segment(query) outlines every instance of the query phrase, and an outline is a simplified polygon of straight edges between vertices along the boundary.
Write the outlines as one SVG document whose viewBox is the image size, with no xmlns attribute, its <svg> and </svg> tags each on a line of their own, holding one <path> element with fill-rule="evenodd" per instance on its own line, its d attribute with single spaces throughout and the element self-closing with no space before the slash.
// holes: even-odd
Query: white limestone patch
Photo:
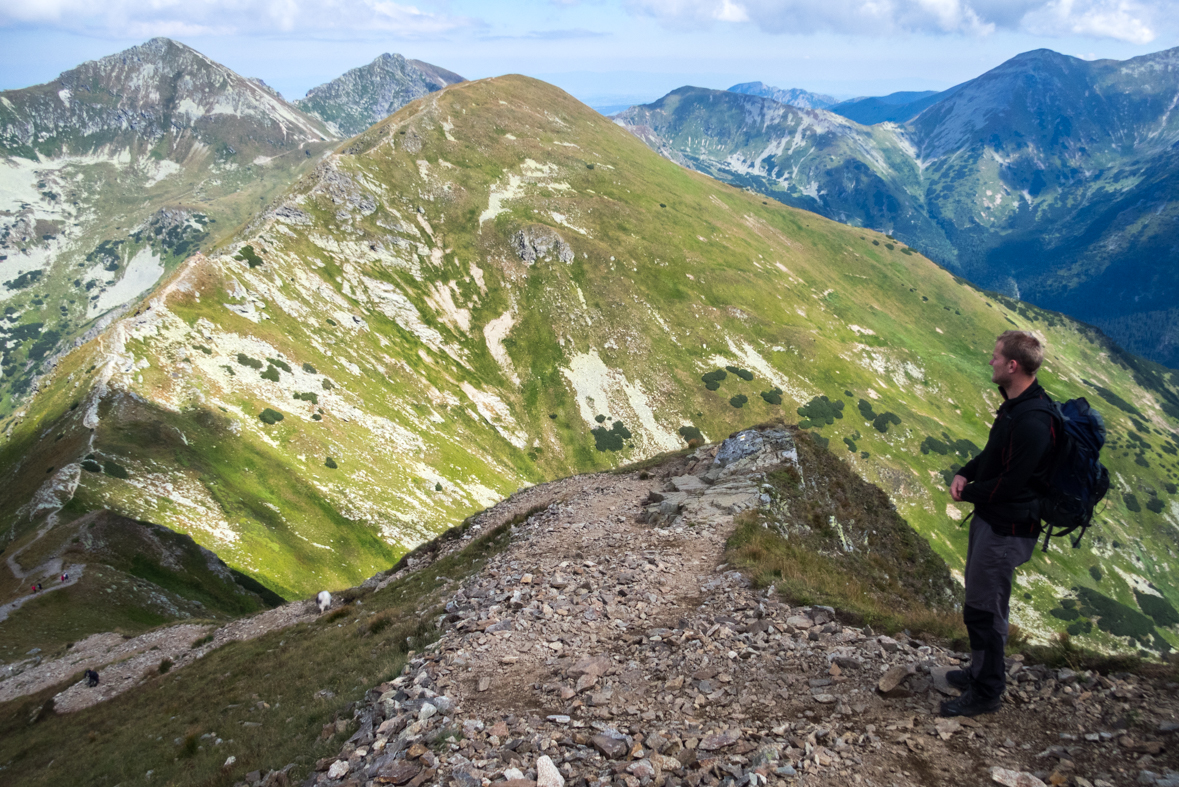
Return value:
<svg viewBox="0 0 1179 787">
<path fill-rule="evenodd" d="M 436 351 L 443 349 L 443 338 L 438 331 L 424 323 L 415 305 L 396 286 L 386 282 L 362 276 L 358 276 L 368 294 L 368 301 L 378 310 L 402 328 L 417 337 L 424 344 Z"/>
<path fill-rule="evenodd" d="M 330 236 L 312 233 L 308 238 L 316 246 L 338 258 L 342 258 L 355 263 L 368 264 L 377 263 L 389 269 L 407 271 L 415 278 L 421 278 L 421 269 L 417 258 L 408 253 L 402 253 L 396 248 L 377 240 L 371 240 L 366 242 L 339 240 Z"/>
<path fill-rule="evenodd" d="M 99 295 L 98 299 L 92 302 L 88 310 L 88 317 L 92 318 L 107 311 L 130 301 L 147 291 L 164 275 L 164 269 L 160 257 L 149 247 L 144 247 L 129 260 L 125 260 L 125 269 L 123 277 L 117 282 Z"/>
<path fill-rule="evenodd" d="M 181 523 L 185 532 L 206 534 L 209 538 L 225 545 L 231 545 L 239 541 L 239 535 L 223 517 L 219 505 L 202 485 L 182 474 L 149 473 L 133 471 L 124 482 L 138 490 L 136 505 L 142 508 L 142 513 L 161 513 L 163 508 L 168 510 L 167 521 Z"/>
<path fill-rule="evenodd" d="M 1152 586 L 1150 582 L 1145 577 L 1125 571 L 1114 563 L 1109 566 L 1134 590 L 1141 594 L 1162 597 L 1162 594 Z"/>
<path fill-rule="evenodd" d="M 465 380 L 460 387 L 464 394 L 472 401 L 482 418 L 493 427 L 516 448 L 523 449 L 527 446 L 528 436 L 519 426 L 513 417 L 510 408 L 497 396 L 493 393 L 478 390 Z"/>
<path fill-rule="evenodd" d="M 553 211 L 550 211 L 550 216 L 558 223 L 588 237 L 593 237 L 589 231 L 570 222 L 565 214 Z"/>
<path fill-rule="evenodd" d="M 487 221 L 493 219 L 500 214 L 507 212 L 508 208 L 502 206 L 504 202 L 514 199 L 520 195 L 522 191 L 523 179 L 519 176 L 509 173 L 507 185 L 502 186 L 498 184 L 492 186 L 489 193 L 489 201 L 488 208 L 480 214 L 479 221 L 481 227 Z"/>
<path fill-rule="evenodd" d="M 514 314 L 509 310 L 499 317 L 488 322 L 483 329 L 485 339 L 489 352 L 511 382 L 517 386 L 520 382 L 513 365 L 512 361 L 503 344 L 503 339 L 507 337 L 515 323 Z"/>
<path fill-rule="evenodd" d="M 897 357 L 894 352 L 884 348 L 879 348 L 856 344 L 851 346 L 850 351 L 841 355 L 846 360 L 853 362 L 874 373 L 880 378 L 887 378 L 892 380 L 894 384 L 903 389 L 919 386 L 923 387 L 926 377 L 924 369 L 912 361 Z"/>
<path fill-rule="evenodd" d="M 559 171 L 555 164 L 547 163 L 539 163 L 531 159 L 526 159 L 521 166 L 520 175 L 507 173 L 507 184 L 496 183 L 490 188 L 488 208 L 480 214 L 479 222 L 481 227 L 485 222 L 509 210 L 503 203 L 519 198 L 523 193 L 525 184 L 529 182 L 535 183 L 550 179 Z"/>
<path fill-rule="evenodd" d="M 739 345 L 730 337 L 726 337 L 726 342 L 730 351 L 735 358 L 735 362 L 716 355 L 712 360 L 720 368 L 730 365 L 746 368 L 756 372 L 763 378 L 779 388 L 797 402 L 807 402 L 816 395 L 810 392 L 804 387 L 794 382 L 784 373 L 775 368 L 767 361 L 751 346 L 741 339 Z"/>
<path fill-rule="evenodd" d="M 582 418 L 591 429 L 599 426 L 594 419 L 600 414 L 621 420 L 634 435 L 634 440 L 643 455 L 652 455 L 661 451 L 677 450 L 683 443 L 674 429 L 659 423 L 647 395 L 638 383 L 631 383 L 621 371 L 606 366 L 595 348 L 586 353 L 574 354 L 568 369 L 561 369 L 562 374 L 573 388 Z"/>
<path fill-rule="evenodd" d="M 183 171 L 183 167 L 175 162 L 167 159 L 163 159 L 154 162 L 154 166 L 147 166 L 145 173 L 147 179 L 145 185 L 146 188 L 150 188 L 162 181 L 174 175 Z"/>
<path fill-rule="evenodd" d="M 876 335 L 875 331 L 853 324 L 848 326 L 850 330 L 858 335 L 868 335 L 872 336 Z"/>
<path fill-rule="evenodd" d="M 465 333 L 469 332 L 471 318 L 469 309 L 457 307 L 453 297 L 460 295 L 455 281 L 445 284 L 435 281 L 431 286 L 425 301 L 437 312 L 443 321 Z"/>
</svg>

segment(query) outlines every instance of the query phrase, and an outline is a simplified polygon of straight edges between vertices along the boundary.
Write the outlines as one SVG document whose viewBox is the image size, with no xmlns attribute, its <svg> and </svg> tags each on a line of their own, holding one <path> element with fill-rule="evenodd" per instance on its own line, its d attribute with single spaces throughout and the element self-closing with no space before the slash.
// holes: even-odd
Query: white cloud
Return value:
<svg viewBox="0 0 1179 787">
<path fill-rule="evenodd" d="M 0 7 L 0 26 L 15 24 L 45 24 L 81 32 L 102 32 L 134 37 L 253 33 L 296 32 L 330 35 L 337 33 L 397 34 L 401 37 L 438 34 L 483 25 L 479 20 L 424 11 L 415 6 L 382 0 L 112 0 L 98 4 L 91 0 L 6 0 Z"/>
<path fill-rule="evenodd" d="M 742 22 L 749 21 L 748 15 L 745 9 L 742 5 L 731 2 L 731 0 L 722 0 L 721 6 L 716 13 L 716 17 L 719 21 L 734 22 Z"/>
<path fill-rule="evenodd" d="M 1051 36 L 1080 36 L 1115 39 L 1140 44 L 1151 42 L 1157 35 L 1155 21 L 1171 0 L 740 0 L 622 0 L 632 14 L 654 17 L 670 27 L 690 27 L 718 20 L 728 22 L 747 21 L 770 33 L 810 33 L 818 31 L 874 35 L 908 32 L 986 35 L 1001 29 Z"/>
</svg>

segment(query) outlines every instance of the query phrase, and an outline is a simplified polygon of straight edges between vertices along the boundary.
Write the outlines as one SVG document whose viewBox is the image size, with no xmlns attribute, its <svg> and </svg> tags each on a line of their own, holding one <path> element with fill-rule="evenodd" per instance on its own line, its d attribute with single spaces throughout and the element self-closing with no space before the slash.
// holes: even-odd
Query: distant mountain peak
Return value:
<svg viewBox="0 0 1179 787">
<path fill-rule="evenodd" d="M 358 134 L 411 101 L 445 86 L 466 80 L 457 74 L 425 62 L 407 59 L 402 54 L 384 53 L 366 65 L 351 69 L 332 81 L 311 89 L 304 98 L 294 103 L 304 110 L 335 126 L 346 136 Z"/>
<path fill-rule="evenodd" d="M 823 94 L 819 94 L 796 88 L 784 89 L 769 85 L 760 81 L 741 83 L 728 88 L 729 92 L 768 98 L 790 106 L 806 109 L 825 109 L 838 103 L 834 97 Z"/>
</svg>

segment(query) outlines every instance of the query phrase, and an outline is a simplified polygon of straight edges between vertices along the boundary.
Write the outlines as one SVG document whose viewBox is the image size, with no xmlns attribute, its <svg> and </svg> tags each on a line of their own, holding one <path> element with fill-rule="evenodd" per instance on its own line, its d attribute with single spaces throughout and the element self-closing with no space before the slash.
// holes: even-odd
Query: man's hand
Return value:
<svg viewBox="0 0 1179 787">
<path fill-rule="evenodd" d="M 962 501 L 961 493 L 967 483 L 967 479 L 960 475 L 955 475 L 950 485 L 950 493 L 953 500 L 960 502 Z"/>
</svg>

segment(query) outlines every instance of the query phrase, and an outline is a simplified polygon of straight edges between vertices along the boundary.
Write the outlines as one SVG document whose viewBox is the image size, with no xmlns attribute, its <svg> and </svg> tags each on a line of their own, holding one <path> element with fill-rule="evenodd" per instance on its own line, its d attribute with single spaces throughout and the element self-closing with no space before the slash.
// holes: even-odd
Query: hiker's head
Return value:
<svg viewBox="0 0 1179 787">
<path fill-rule="evenodd" d="M 1000 335 L 997 340 L 990 364 L 993 370 L 992 381 L 1007 388 L 1012 382 L 1034 378 L 1043 361 L 1044 349 L 1043 342 L 1030 332 L 1010 330 Z"/>
</svg>

